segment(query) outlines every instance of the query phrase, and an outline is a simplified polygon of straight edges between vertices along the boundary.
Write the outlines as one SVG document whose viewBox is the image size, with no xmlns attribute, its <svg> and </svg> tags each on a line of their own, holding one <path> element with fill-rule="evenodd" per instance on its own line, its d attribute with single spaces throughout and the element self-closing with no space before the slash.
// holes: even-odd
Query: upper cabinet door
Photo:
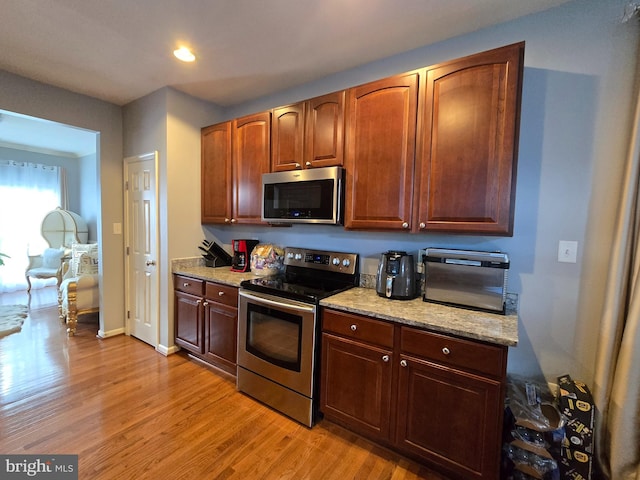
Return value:
<svg viewBox="0 0 640 480">
<path fill-rule="evenodd" d="M 298 104 L 280 107 L 273 110 L 272 139 L 271 137 L 272 145 L 271 171 L 280 171 L 300 169 L 303 168 L 303 152 L 305 117 L 305 103 L 298 103 Z"/>
<path fill-rule="evenodd" d="M 426 90 L 420 154 L 417 161 L 416 186 L 418 211 L 414 223 L 418 229 L 512 236 L 513 223 L 524 43 L 519 43 L 467 57 L 428 69 L 426 75 Z"/>
<path fill-rule="evenodd" d="M 411 226 L 411 216 L 413 176 L 418 97 L 418 73 L 414 72 L 385 79 L 350 89 L 347 94 L 345 167 L 346 171 L 345 227 L 353 229 L 376 229 L 409 230 Z"/>
<path fill-rule="evenodd" d="M 261 223 L 262 174 L 270 171 L 270 146 L 271 112 L 264 112 L 239 118 L 233 121 L 233 189 L 234 223 Z"/>
<path fill-rule="evenodd" d="M 230 223 L 232 216 L 232 185 L 231 180 L 232 176 L 231 131 L 231 121 L 203 128 L 201 134 L 201 223 L 207 224 Z"/>
<path fill-rule="evenodd" d="M 305 147 L 304 168 L 338 166 L 343 165 L 344 112 L 345 96 L 345 91 L 339 91 L 311 99 L 306 102 L 306 124 Z"/>
</svg>

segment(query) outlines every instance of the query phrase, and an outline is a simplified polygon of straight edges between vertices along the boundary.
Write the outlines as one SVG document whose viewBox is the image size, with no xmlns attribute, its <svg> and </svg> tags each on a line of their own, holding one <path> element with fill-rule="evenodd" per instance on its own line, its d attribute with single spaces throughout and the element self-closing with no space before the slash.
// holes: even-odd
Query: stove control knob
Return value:
<svg viewBox="0 0 640 480">
<path fill-rule="evenodd" d="M 297 260 L 301 260 L 302 259 L 302 255 L 300 253 L 296 253 L 294 257 L 296 261 Z"/>
<path fill-rule="evenodd" d="M 335 256 L 332 260 L 332 264 L 336 266 L 340 265 L 340 259 L 336 257 Z"/>
<path fill-rule="evenodd" d="M 350 261 L 348 259 L 344 259 L 342 262 L 342 264 L 344 267 L 348 267 L 350 265 Z"/>
<path fill-rule="evenodd" d="M 287 258 L 291 259 L 294 258 L 294 253 L 292 252 L 288 252 L 287 254 Z"/>
</svg>

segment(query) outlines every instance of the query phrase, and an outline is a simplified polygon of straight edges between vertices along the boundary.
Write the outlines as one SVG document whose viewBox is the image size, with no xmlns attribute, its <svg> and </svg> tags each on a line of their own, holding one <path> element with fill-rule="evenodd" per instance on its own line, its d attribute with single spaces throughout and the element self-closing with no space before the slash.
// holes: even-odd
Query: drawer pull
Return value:
<svg viewBox="0 0 640 480">
<path fill-rule="evenodd" d="M 407 367 L 407 361 L 405 360 L 401 360 L 400 365 L 403 367 Z"/>
<path fill-rule="evenodd" d="M 224 292 L 223 291 L 219 291 L 218 294 L 219 296 L 223 296 L 224 294 Z"/>
<path fill-rule="evenodd" d="M 442 349 L 442 353 L 445 355 L 449 355 L 451 353 L 448 347 L 445 347 Z"/>
<path fill-rule="evenodd" d="M 351 330 L 355 332 L 357 330 L 357 326 L 356 324 L 352 324 L 350 327 Z"/>
<path fill-rule="evenodd" d="M 183 287 L 189 287 L 191 284 L 187 282 L 184 282 L 183 285 Z"/>
<path fill-rule="evenodd" d="M 388 363 L 390 359 L 389 355 L 383 355 L 382 358 L 383 362 Z"/>
</svg>

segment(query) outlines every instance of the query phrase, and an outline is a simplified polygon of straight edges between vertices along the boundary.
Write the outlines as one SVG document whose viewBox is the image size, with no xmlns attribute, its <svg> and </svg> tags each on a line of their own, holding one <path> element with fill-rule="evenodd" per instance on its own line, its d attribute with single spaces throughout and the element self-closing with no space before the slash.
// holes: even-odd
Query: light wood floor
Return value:
<svg viewBox="0 0 640 480">
<path fill-rule="evenodd" d="M 30 313 L 21 332 L 0 339 L 0 454 L 79 454 L 79 479 L 86 479 L 277 479 L 345 480 L 350 479 L 414 479 L 447 480 L 423 467 L 361 438 L 329 422 L 321 422 L 312 429 L 307 429 L 237 391 L 232 381 L 189 360 L 181 354 L 164 357 L 149 346 L 131 337 L 119 336 L 101 340 L 96 337 L 97 321 L 88 317 L 80 320 L 77 336 L 67 339 L 64 327 L 58 323 L 54 287 L 52 295 L 36 290 L 31 298 Z M 0 295 L 0 303 L 27 303 L 26 295 Z"/>
</svg>

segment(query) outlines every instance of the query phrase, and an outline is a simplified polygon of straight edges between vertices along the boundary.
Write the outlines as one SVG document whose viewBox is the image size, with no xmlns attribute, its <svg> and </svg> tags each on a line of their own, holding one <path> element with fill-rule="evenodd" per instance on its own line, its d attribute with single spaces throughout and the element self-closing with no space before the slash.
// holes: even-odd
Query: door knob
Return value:
<svg viewBox="0 0 640 480">
<path fill-rule="evenodd" d="M 152 260 L 146 260 L 145 264 L 147 265 L 145 266 L 152 266 L 156 265 L 156 262 Z"/>
</svg>

